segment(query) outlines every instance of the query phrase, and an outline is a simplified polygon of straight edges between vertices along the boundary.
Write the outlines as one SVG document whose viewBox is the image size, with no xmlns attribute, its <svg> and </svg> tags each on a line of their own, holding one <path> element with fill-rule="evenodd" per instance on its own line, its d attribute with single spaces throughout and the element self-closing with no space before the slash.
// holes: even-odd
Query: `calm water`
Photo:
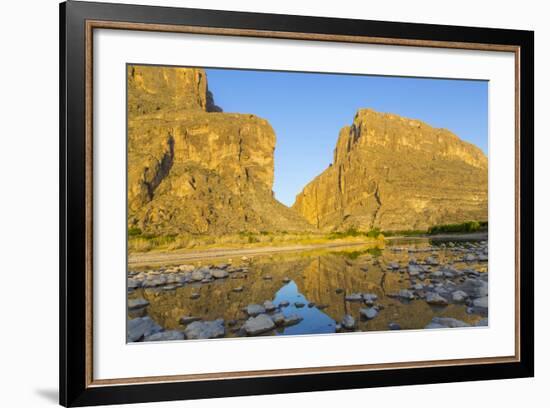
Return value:
<svg viewBox="0 0 550 408">
<path fill-rule="evenodd" d="M 281 335 L 334 333 L 339 322 L 348 314 L 356 318 L 358 331 L 388 330 L 389 323 L 398 323 L 402 329 L 422 329 L 436 316 L 455 318 L 470 324 L 478 322 L 483 316 L 467 310 L 467 305 L 450 303 L 446 306 L 432 306 L 422 299 L 407 301 L 391 296 L 401 289 L 410 289 L 416 283 L 427 285 L 439 281 L 431 279 L 428 272 L 423 280 L 408 275 L 406 267 L 413 258 L 421 264 L 429 257 L 435 258 L 440 265 L 425 267 L 434 272 L 446 265 L 457 270 L 471 270 L 479 272 L 482 276 L 487 273 L 487 262 L 463 262 L 466 253 L 485 247 L 477 241 L 431 241 L 425 240 L 389 241 L 384 248 L 349 247 L 327 250 L 259 256 L 246 260 L 226 259 L 206 260 L 192 263 L 195 267 L 230 263 L 234 267 L 245 266 L 248 272 L 233 272 L 225 279 L 217 279 L 208 283 L 188 283 L 174 289 L 167 290 L 162 287 L 136 289 L 128 295 L 129 299 L 143 298 L 150 303 L 147 307 L 129 314 L 130 318 L 147 315 L 166 330 L 184 328 L 178 321 L 183 316 L 197 316 L 205 320 L 223 319 L 227 322 L 233 321 L 231 327 L 226 326 L 226 337 L 242 336 L 238 329 L 248 319 L 243 309 L 250 304 L 261 304 L 268 300 L 277 305 L 288 302 L 289 306 L 281 307 L 280 311 L 286 316 L 297 314 L 304 319 L 296 325 L 276 329 L 263 335 Z M 367 321 L 361 319 L 359 310 L 366 307 L 364 303 L 346 301 L 345 296 L 354 293 L 375 293 L 378 297 L 376 303 L 380 308 L 378 317 Z M 389 269 L 393 263 L 397 263 L 401 269 Z M 199 294 L 198 299 L 191 299 L 191 294 Z M 233 291 L 242 286 L 242 292 Z"/>
</svg>

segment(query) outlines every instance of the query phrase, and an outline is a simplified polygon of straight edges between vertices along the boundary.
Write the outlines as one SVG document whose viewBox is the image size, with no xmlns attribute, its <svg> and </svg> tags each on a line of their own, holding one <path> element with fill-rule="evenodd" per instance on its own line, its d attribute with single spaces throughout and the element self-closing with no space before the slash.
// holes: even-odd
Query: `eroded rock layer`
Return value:
<svg viewBox="0 0 550 408">
<path fill-rule="evenodd" d="M 341 130 L 334 153 L 334 161 L 326 170 L 308 184 L 297 197 L 293 207 L 311 223 L 322 230 L 345 230 L 351 228 L 366 230 L 377 228 L 384 230 L 401 230 L 424 229 L 434 225 L 487 219 L 488 207 L 488 160 L 480 149 L 460 139 L 448 130 L 434 128 L 420 121 L 404 118 L 397 115 L 380 113 L 369 109 L 358 110 L 351 126 L 346 126 Z"/>
<path fill-rule="evenodd" d="M 142 66 L 128 66 L 128 226 L 140 228 L 144 232 L 158 234 L 191 233 L 225 234 L 246 231 L 304 231 L 313 228 L 302 217 L 273 198 L 272 187 L 273 183 L 275 135 L 268 122 L 253 115 L 222 113 L 220 108 L 214 104 L 213 96 L 208 89 L 206 75 L 203 69 Z"/>
</svg>

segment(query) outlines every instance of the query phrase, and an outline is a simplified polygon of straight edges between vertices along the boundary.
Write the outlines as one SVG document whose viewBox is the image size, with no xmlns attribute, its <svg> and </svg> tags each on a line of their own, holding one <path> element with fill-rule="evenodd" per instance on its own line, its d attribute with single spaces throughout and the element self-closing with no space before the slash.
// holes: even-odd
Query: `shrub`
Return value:
<svg viewBox="0 0 550 408">
<path fill-rule="evenodd" d="M 136 227 L 131 227 L 133 228 L 128 228 L 128 236 L 132 237 L 134 236 L 138 236 L 142 234 L 142 233 L 141 229 Z"/>
</svg>

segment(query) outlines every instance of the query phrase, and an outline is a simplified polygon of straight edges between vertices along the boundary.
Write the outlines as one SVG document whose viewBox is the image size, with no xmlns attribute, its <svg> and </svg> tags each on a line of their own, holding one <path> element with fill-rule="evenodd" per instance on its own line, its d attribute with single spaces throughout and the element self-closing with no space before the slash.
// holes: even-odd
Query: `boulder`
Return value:
<svg viewBox="0 0 550 408">
<path fill-rule="evenodd" d="M 148 301 L 142 298 L 138 298 L 136 299 L 128 299 L 128 309 L 131 310 L 135 310 L 143 308 L 149 305 Z"/>
<path fill-rule="evenodd" d="M 170 331 L 165 331 L 156 333 L 151 335 L 144 338 L 144 341 L 168 341 L 181 340 L 185 340 L 185 336 L 183 332 L 176 330 L 168 330 Z"/>
<path fill-rule="evenodd" d="M 185 336 L 189 339 L 205 339 L 220 338 L 225 336 L 225 331 L 224 322 L 223 318 L 211 321 L 196 321 L 191 323 L 185 328 L 184 332 Z"/>
<path fill-rule="evenodd" d="M 426 296 L 426 302 L 429 304 L 433 305 L 444 306 L 448 304 L 447 300 L 445 298 L 438 294 L 433 292 L 429 292 Z"/>
<path fill-rule="evenodd" d="M 351 330 L 355 329 L 356 325 L 356 321 L 355 320 L 351 315 L 347 314 L 348 315 L 345 315 L 341 322 L 341 326 L 345 329 L 347 330 Z"/>
<path fill-rule="evenodd" d="M 243 329 L 246 331 L 247 335 L 256 335 L 267 332 L 275 328 L 275 324 L 271 317 L 265 314 L 260 314 L 255 317 L 251 317 L 247 320 L 243 326 Z"/>
<path fill-rule="evenodd" d="M 146 316 L 129 320 L 127 324 L 127 340 L 130 342 L 136 342 L 142 340 L 146 337 L 161 331 L 162 327 L 156 324 L 150 317 Z"/>
<path fill-rule="evenodd" d="M 246 312 L 248 315 L 253 317 L 264 313 L 266 312 L 266 308 L 265 310 L 264 306 L 256 304 L 251 304 L 246 307 Z"/>
<path fill-rule="evenodd" d="M 360 309 L 360 314 L 364 319 L 369 320 L 373 319 L 374 318 L 378 315 L 378 311 L 376 308 L 372 307 L 368 308 L 364 308 Z"/>
</svg>

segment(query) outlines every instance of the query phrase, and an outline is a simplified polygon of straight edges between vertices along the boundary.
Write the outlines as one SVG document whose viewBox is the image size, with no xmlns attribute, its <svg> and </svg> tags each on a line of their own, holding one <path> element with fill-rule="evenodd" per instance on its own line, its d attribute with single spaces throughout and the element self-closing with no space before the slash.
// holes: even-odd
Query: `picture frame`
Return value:
<svg viewBox="0 0 550 408">
<path fill-rule="evenodd" d="M 527 377 L 534 376 L 534 62 L 534 33 L 530 31 L 282 15 L 69 1 L 60 4 L 60 402 L 65 406 L 81 406 L 315 391 Z M 515 130 L 514 190 L 515 194 L 514 330 L 515 352 L 507 356 L 430 360 L 415 360 L 391 363 L 357 364 L 225 372 L 98 379 L 94 377 L 94 354 L 99 348 L 94 342 L 94 304 L 97 300 L 94 290 L 94 246 L 97 238 L 94 232 L 94 166 L 98 165 L 94 152 L 94 78 L 93 74 L 94 32 L 102 29 L 139 32 L 220 36 L 226 38 L 254 38 L 341 44 L 368 44 L 389 47 L 405 47 L 411 50 L 428 49 L 470 50 L 513 53 L 515 63 Z"/>
</svg>

